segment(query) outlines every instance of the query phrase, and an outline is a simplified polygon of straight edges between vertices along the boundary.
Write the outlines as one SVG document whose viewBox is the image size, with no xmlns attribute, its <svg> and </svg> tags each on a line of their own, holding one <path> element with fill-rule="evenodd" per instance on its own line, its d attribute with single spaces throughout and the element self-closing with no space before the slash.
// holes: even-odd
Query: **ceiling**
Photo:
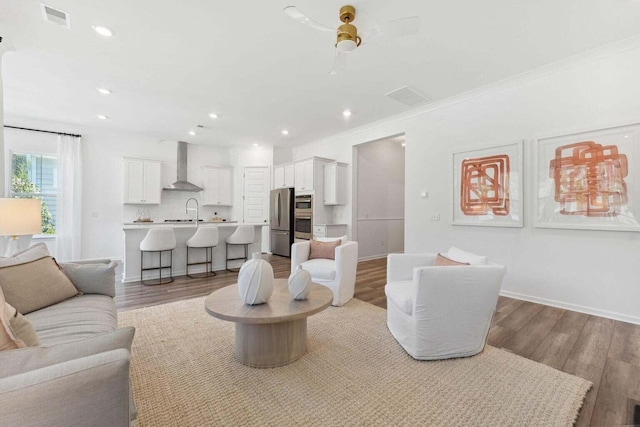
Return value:
<svg viewBox="0 0 640 427">
<path fill-rule="evenodd" d="M 259 144 L 291 146 L 309 142 L 407 111 L 411 108 L 383 95 L 406 84 L 433 100 L 443 99 L 639 33 L 640 2 L 627 0 L 494 0 L 490 1 L 380 0 L 353 1 L 357 14 L 354 23 L 361 31 L 389 20 L 418 15 L 423 23 L 418 35 L 364 45 L 351 55 L 346 73 L 329 76 L 333 61 L 335 36 L 298 23 L 281 12 L 284 7 L 292 4 L 316 21 L 329 26 L 339 26 L 338 11 L 346 0 L 254 0 L 236 1 L 186 0 L 179 2 L 148 0 L 48 0 L 44 3 L 71 13 L 71 30 L 44 21 L 38 0 L 0 0 L 0 25 L 16 49 L 3 56 L 5 120 L 24 118 L 69 123 L 67 131 L 73 131 L 74 124 L 144 134 L 154 138 L 220 145 Z M 106 39 L 93 32 L 91 25 L 103 25 L 113 30 L 114 36 Z M 100 96 L 95 87 L 109 88 L 113 94 Z M 351 109 L 352 117 L 344 119 L 342 110 Z M 219 114 L 218 120 L 207 117 L 210 111 Z M 96 114 L 108 115 L 109 120 L 98 120 Z M 191 128 L 199 133 L 193 136 L 187 134 Z M 198 123 L 210 129 L 196 130 Z"/>
</svg>

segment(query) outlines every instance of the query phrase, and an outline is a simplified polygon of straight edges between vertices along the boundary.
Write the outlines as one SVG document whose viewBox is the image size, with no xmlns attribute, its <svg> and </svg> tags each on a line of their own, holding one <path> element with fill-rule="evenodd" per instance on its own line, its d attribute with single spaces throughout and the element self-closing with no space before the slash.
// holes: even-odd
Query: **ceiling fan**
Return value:
<svg viewBox="0 0 640 427">
<path fill-rule="evenodd" d="M 346 69 L 347 55 L 355 50 L 363 43 L 367 44 L 381 39 L 415 34 L 419 31 L 420 25 L 420 18 L 416 16 L 391 21 L 363 31 L 359 36 L 357 28 L 352 23 L 355 18 L 356 12 L 354 7 L 350 5 L 346 5 L 340 8 L 339 18 L 344 23 L 336 29 L 328 27 L 318 23 L 307 17 L 294 6 L 284 7 L 283 12 L 293 19 L 299 22 L 321 31 L 334 32 L 336 35 L 336 52 L 334 65 L 330 74 L 336 74 Z"/>
</svg>

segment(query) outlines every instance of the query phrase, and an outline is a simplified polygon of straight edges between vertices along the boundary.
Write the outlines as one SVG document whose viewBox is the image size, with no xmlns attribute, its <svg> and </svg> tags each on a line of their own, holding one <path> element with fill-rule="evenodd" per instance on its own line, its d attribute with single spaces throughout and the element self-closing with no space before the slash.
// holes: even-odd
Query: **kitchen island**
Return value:
<svg viewBox="0 0 640 427">
<path fill-rule="evenodd" d="M 164 227 L 173 228 L 176 239 L 176 247 L 173 252 L 173 277 L 181 276 L 186 274 L 186 241 L 195 234 L 197 228 L 195 223 L 136 222 L 138 223 L 123 223 L 123 230 L 125 234 L 124 263 L 123 283 L 140 281 L 140 263 L 141 259 L 140 244 L 150 228 Z M 200 222 L 198 227 L 218 227 L 219 235 L 219 241 L 217 246 L 213 248 L 213 270 L 224 270 L 226 253 L 226 238 L 232 234 L 241 223 L 233 222 Z M 245 224 L 255 226 L 255 239 L 253 244 L 249 245 L 249 259 L 251 253 L 261 251 L 262 230 L 263 224 Z M 205 260 L 205 249 L 191 249 L 190 254 L 190 262 L 199 262 Z M 235 258 L 243 256 L 243 246 L 230 246 L 229 258 Z M 145 267 L 158 264 L 158 254 L 145 254 Z M 205 265 L 199 265 L 189 267 L 189 273 L 200 273 L 205 271 Z M 145 280 L 158 277 L 157 271 L 145 272 Z M 229 267 L 238 268 L 243 261 L 230 261 Z M 163 265 L 169 265 L 169 253 L 164 253 L 163 258 Z M 164 271 L 163 276 L 169 272 Z"/>
</svg>

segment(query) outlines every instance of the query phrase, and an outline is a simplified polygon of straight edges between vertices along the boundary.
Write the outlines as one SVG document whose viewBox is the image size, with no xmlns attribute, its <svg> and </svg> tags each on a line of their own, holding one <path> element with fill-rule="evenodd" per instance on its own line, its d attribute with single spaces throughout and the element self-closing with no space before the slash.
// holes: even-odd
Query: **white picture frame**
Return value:
<svg viewBox="0 0 640 427">
<path fill-rule="evenodd" d="M 551 228 L 640 232 L 640 128 L 640 124 L 630 124 L 536 139 L 534 146 L 534 184 L 533 188 L 534 208 L 534 226 L 540 228 Z"/>
<path fill-rule="evenodd" d="M 452 224 L 470 226 L 513 227 L 523 227 L 524 223 L 523 164 L 523 140 L 513 143 L 454 152 L 452 156 L 453 170 L 453 203 Z"/>
</svg>

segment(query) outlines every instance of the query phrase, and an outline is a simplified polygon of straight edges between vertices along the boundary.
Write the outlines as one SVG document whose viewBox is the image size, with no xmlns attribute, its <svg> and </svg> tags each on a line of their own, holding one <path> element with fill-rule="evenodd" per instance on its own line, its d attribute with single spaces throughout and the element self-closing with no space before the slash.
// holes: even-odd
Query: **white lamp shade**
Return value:
<svg viewBox="0 0 640 427">
<path fill-rule="evenodd" d="M 41 205 L 41 199 L 35 199 L 0 198 L 0 235 L 7 235 L 11 236 L 37 234 L 41 233 L 42 228 Z"/>
</svg>

